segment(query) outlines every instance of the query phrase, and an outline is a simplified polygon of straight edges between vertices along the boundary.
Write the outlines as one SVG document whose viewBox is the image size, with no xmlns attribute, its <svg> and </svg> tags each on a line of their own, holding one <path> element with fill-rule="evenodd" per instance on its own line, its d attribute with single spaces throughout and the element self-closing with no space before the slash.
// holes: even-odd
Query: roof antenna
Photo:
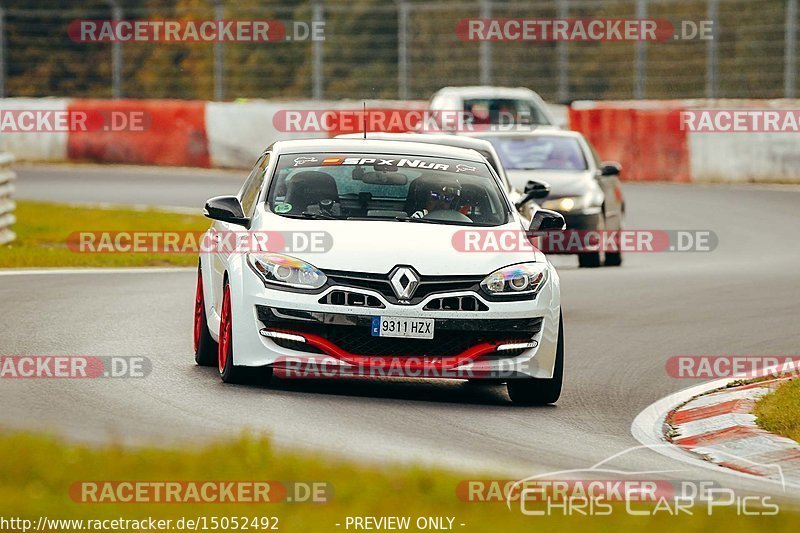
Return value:
<svg viewBox="0 0 800 533">
<path fill-rule="evenodd" d="M 365 141 L 367 138 L 367 116 L 366 105 L 366 101 L 364 101 L 363 104 L 364 115 L 363 132 L 363 137 Z"/>
</svg>

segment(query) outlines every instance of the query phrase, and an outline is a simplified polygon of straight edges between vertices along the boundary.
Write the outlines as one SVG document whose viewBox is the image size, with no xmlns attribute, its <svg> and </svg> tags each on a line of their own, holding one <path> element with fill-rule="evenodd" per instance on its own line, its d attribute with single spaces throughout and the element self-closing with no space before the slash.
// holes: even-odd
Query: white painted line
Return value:
<svg viewBox="0 0 800 533">
<path fill-rule="evenodd" d="M 779 442 L 772 438 L 770 434 L 755 435 L 751 437 L 744 437 L 706 445 L 693 448 L 692 450 L 703 455 L 709 455 L 719 462 L 730 461 L 733 455 L 741 459 L 749 459 L 754 456 L 772 452 L 784 451 L 788 448 L 785 443 Z"/>
<path fill-rule="evenodd" d="M 112 202 L 68 202 L 62 204 L 69 207 L 110 210 L 130 210 L 140 212 L 155 211 L 153 212 L 203 216 L 203 206 L 196 207 L 176 206 L 141 204 L 128 204 Z"/>
<path fill-rule="evenodd" d="M 39 269 L 35 268 L 27 269 L 0 269 L 0 276 L 50 275 L 94 274 L 144 274 L 175 273 L 196 272 L 196 267 L 132 267 L 110 268 L 100 268 L 89 267 L 85 268 L 49 268 Z"/>
<path fill-rule="evenodd" d="M 115 173 L 124 172 L 154 175 L 167 175 L 172 178 L 177 177 L 189 179 L 206 178 L 226 178 L 242 180 L 247 176 L 242 171 L 246 169 L 205 168 L 197 167 L 139 165 L 86 163 L 70 162 L 38 162 L 20 161 L 15 164 L 15 169 L 24 171 L 31 170 L 74 172 L 76 170 L 98 173 L 107 173 L 110 179 L 115 179 Z"/>
<path fill-rule="evenodd" d="M 697 398 L 689 402 L 680 409 L 682 411 L 696 408 L 705 407 L 733 400 L 742 400 L 754 398 L 757 399 L 767 394 L 772 390 L 765 386 L 750 389 L 727 391 L 722 391 L 718 393 L 711 394 Z"/>
<path fill-rule="evenodd" d="M 738 425 L 755 425 L 755 416 L 751 414 L 737 413 L 727 413 L 724 414 L 683 423 L 676 426 L 678 433 L 678 438 L 683 438 L 692 437 L 716 431 Z"/>
</svg>

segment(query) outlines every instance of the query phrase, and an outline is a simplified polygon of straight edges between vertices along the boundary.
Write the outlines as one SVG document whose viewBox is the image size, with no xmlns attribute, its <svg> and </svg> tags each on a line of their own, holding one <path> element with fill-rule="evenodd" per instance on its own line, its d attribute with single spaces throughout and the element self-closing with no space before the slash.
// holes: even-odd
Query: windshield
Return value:
<svg viewBox="0 0 800 533">
<path fill-rule="evenodd" d="M 464 100 L 464 111 L 471 113 L 473 124 L 526 124 L 549 125 L 550 122 L 534 100 L 501 98 L 473 98 Z"/>
<path fill-rule="evenodd" d="M 509 137 L 496 136 L 498 137 L 486 137 L 494 146 L 506 170 L 536 170 L 540 169 L 555 170 L 587 170 L 587 163 L 580 145 L 576 139 L 567 137 L 545 136 Z"/>
<path fill-rule="evenodd" d="M 268 205 L 274 213 L 288 217 L 374 220 L 491 226 L 507 223 L 508 206 L 497 183 L 484 163 L 407 155 L 347 154 L 293 154 L 280 156 L 269 188 Z"/>
</svg>

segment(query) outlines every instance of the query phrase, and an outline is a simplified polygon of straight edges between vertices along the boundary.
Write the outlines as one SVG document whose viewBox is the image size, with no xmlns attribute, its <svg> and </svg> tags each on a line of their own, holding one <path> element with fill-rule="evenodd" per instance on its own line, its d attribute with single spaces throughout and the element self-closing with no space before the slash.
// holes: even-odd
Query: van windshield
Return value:
<svg viewBox="0 0 800 533">
<path fill-rule="evenodd" d="M 550 122 L 534 100 L 502 98 L 473 98 L 464 100 L 464 111 L 471 113 L 473 124 L 501 124 L 508 125 L 512 124 L 531 125 L 550 125 Z"/>
</svg>

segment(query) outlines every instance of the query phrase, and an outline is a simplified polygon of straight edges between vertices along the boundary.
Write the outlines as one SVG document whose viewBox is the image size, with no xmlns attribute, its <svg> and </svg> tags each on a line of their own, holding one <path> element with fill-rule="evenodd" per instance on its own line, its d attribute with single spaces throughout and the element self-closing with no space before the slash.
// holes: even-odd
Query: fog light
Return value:
<svg viewBox="0 0 800 533">
<path fill-rule="evenodd" d="M 535 340 L 531 340 L 533 341 L 522 343 L 511 343 L 499 345 L 496 349 L 496 351 L 505 351 L 534 348 L 538 346 L 538 342 Z"/>
<path fill-rule="evenodd" d="M 306 339 L 300 335 L 288 333 L 273 331 L 264 328 L 260 330 L 260 334 L 265 337 L 280 339 L 305 343 Z"/>
</svg>

